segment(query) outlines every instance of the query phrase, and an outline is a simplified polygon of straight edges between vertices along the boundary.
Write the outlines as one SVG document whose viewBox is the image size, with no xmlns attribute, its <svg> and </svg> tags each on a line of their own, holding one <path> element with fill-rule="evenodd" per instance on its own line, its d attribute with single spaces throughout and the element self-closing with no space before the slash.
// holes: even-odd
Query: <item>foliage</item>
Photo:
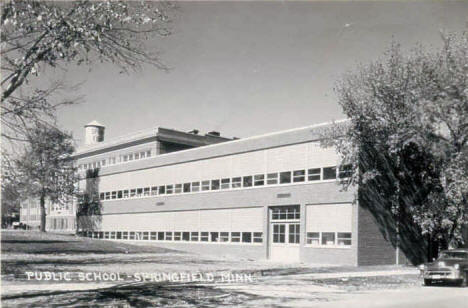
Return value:
<svg viewBox="0 0 468 308">
<path fill-rule="evenodd" d="M 1 115 L 3 128 L 2 137 L 24 140 L 27 126 L 40 122 L 53 120 L 56 107 L 67 102 L 52 103 L 48 99 L 62 84 L 55 84 L 45 89 L 24 89 L 24 85 L 28 83 L 32 76 L 37 76 L 47 67 L 54 68 L 67 63 L 92 65 L 94 61 L 109 62 L 119 67 L 125 72 L 139 69 L 142 64 L 149 64 L 161 69 L 167 68 L 160 62 L 157 54 L 148 52 L 144 42 L 155 35 L 164 36 L 169 34 L 169 18 L 167 14 L 171 5 L 163 2 L 89 1 L 75 1 L 67 2 L 51 1 L 14 0 L 3 2 L 1 14 L 2 99 Z"/>
<path fill-rule="evenodd" d="M 21 193 L 21 195 L 39 199 L 41 210 L 41 231 L 45 231 L 45 202 L 48 201 L 57 205 L 69 203 L 75 192 L 75 170 L 70 156 L 74 150 L 73 141 L 71 136 L 51 126 L 39 124 L 28 133 L 28 142 L 25 143 L 23 152 L 18 156 L 10 160 L 13 168 L 8 168 L 15 171 L 8 174 L 9 182 L 13 184 Z"/>
<path fill-rule="evenodd" d="M 334 144 L 343 158 L 343 163 L 351 163 L 354 168 L 354 174 L 345 185 L 359 184 L 359 198 L 363 198 L 363 193 L 370 194 L 365 202 L 375 216 L 381 216 L 385 231 L 397 235 L 390 239 L 397 245 L 406 240 L 408 245 L 419 246 L 419 250 L 413 257 L 413 262 L 432 257 L 434 244 L 436 249 L 460 244 L 463 224 L 468 220 L 468 43 L 468 35 L 458 35 L 452 34 L 443 36 L 443 47 L 435 53 L 426 52 L 422 47 L 417 47 L 407 56 L 403 55 L 398 44 L 393 44 L 383 59 L 359 68 L 357 72 L 346 74 L 336 87 L 340 105 L 350 121 L 344 125 L 340 125 L 325 133 L 327 138 L 326 145 Z M 428 256 L 421 256 L 423 249 L 430 250 Z"/>
<path fill-rule="evenodd" d="M 102 209 L 102 204 L 99 197 L 99 168 L 95 169 L 89 169 L 86 171 L 85 186 L 83 190 L 78 195 L 78 202 L 76 214 L 76 219 L 77 225 L 76 232 L 96 230 L 100 225 L 102 219 L 101 215 Z"/>
</svg>

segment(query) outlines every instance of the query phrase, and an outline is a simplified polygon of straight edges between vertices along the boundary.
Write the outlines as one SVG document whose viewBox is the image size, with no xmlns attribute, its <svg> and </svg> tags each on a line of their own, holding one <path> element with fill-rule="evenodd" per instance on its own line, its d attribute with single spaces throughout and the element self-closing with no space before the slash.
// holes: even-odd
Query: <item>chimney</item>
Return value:
<svg viewBox="0 0 468 308">
<path fill-rule="evenodd" d="M 190 134 L 198 135 L 199 131 L 198 129 L 194 129 L 188 132 Z"/>
<path fill-rule="evenodd" d="M 85 145 L 90 145 L 105 141 L 104 140 L 104 133 L 105 127 L 96 121 L 92 121 L 84 126 L 85 128 Z"/>
<path fill-rule="evenodd" d="M 216 131 L 210 131 L 212 132 L 208 132 L 206 135 L 212 136 L 216 136 L 218 137 L 220 136 L 220 132 Z"/>
</svg>

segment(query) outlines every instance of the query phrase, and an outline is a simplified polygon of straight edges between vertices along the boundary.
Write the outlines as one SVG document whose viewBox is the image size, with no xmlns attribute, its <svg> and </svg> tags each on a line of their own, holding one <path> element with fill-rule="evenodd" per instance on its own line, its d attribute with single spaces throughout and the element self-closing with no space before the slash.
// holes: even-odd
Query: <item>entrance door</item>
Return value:
<svg viewBox="0 0 468 308">
<path fill-rule="evenodd" d="M 269 244 L 270 248 L 270 259 L 275 261 L 288 262 L 299 262 L 300 244 L 300 208 L 298 204 L 297 206 L 288 206 L 274 207 L 270 208 L 270 240 Z"/>
</svg>

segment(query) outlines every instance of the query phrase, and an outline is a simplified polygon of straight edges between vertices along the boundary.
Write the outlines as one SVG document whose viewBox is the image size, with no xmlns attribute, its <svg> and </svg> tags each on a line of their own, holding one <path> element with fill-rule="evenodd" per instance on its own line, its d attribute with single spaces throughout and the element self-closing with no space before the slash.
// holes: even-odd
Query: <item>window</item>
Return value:
<svg viewBox="0 0 468 308">
<path fill-rule="evenodd" d="M 128 155 L 128 160 L 131 161 L 133 160 L 133 153 Z"/>
<path fill-rule="evenodd" d="M 270 185 L 278 184 L 278 173 L 271 173 L 267 174 L 267 184 Z"/>
<path fill-rule="evenodd" d="M 341 179 L 348 178 L 352 176 L 353 172 L 352 165 L 350 164 L 348 164 L 340 167 L 338 177 Z"/>
<path fill-rule="evenodd" d="M 109 232 L 104 232 L 104 239 L 109 239 Z"/>
<path fill-rule="evenodd" d="M 168 241 L 172 241 L 172 232 L 166 232 L 165 235 L 165 239 Z"/>
<path fill-rule="evenodd" d="M 253 235 L 253 242 L 256 243 L 262 243 L 263 241 L 263 233 L 261 232 L 254 232 Z"/>
<path fill-rule="evenodd" d="M 243 187 L 251 187 L 253 183 L 252 176 L 244 176 L 243 179 Z"/>
<path fill-rule="evenodd" d="M 149 151 L 146 151 L 146 157 L 151 157 L 151 150 L 147 150 Z"/>
<path fill-rule="evenodd" d="M 174 232 L 174 241 L 180 241 L 181 239 L 181 232 Z"/>
<path fill-rule="evenodd" d="M 319 245 L 320 243 L 320 233 L 318 232 L 307 232 L 306 239 L 306 243 L 312 245 Z"/>
<path fill-rule="evenodd" d="M 182 240 L 185 241 L 189 241 L 190 239 L 190 232 L 183 232 L 182 235 Z"/>
<path fill-rule="evenodd" d="M 151 195 L 154 196 L 158 194 L 158 188 L 157 186 L 153 186 L 151 189 Z"/>
<path fill-rule="evenodd" d="M 312 169 L 308 169 L 308 180 L 311 181 L 316 181 L 321 179 L 321 168 L 314 168 Z"/>
<path fill-rule="evenodd" d="M 150 187 L 145 187 L 144 190 L 144 196 L 150 196 Z"/>
<path fill-rule="evenodd" d="M 210 188 L 210 181 L 202 181 L 202 191 L 208 191 Z"/>
<path fill-rule="evenodd" d="M 149 238 L 149 233 L 147 232 L 143 232 L 143 238 L 141 239 L 146 240 L 150 239 Z"/>
<path fill-rule="evenodd" d="M 157 232 L 150 232 L 150 239 L 152 240 L 156 240 L 157 238 Z"/>
<path fill-rule="evenodd" d="M 252 241 L 252 233 L 250 232 L 242 232 L 242 242 L 245 243 L 251 243 Z"/>
<path fill-rule="evenodd" d="M 110 199 L 110 192 L 106 192 L 105 195 L 105 199 L 108 200 Z"/>
<path fill-rule="evenodd" d="M 105 198 L 105 193 L 100 193 L 100 200 L 104 200 Z"/>
<path fill-rule="evenodd" d="M 128 161 L 128 157 L 129 156 L 125 155 L 123 157 L 123 162 L 127 162 Z"/>
<path fill-rule="evenodd" d="M 335 233 L 333 232 L 322 232 L 322 245 L 335 245 Z"/>
<path fill-rule="evenodd" d="M 327 168 L 323 168 L 323 179 L 325 180 L 336 179 L 336 167 L 325 167 Z"/>
<path fill-rule="evenodd" d="M 220 180 L 218 179 L 216 180 L 211 180 L 211 190 L 219 190 L 220 186 Z"/>
<path fill-rule="evenodd" d="M 210 241 L 213 242 L 218 242 L 219 240 L 219 232 L 210 232 Z"/>
<path fill-rule="evenodd" d="M 199 232 L 191 232 L 191 241 L 198 241 L 199 239 Z"/>
<path fill-rule="evenodd" d="M 293 171 L 293 182 L 304 182 L 305 180 L 305 170 L 297 170 Z"/>
<path fill-rule="evenodd" d="M 173 192 L 173 185 L 166 185 L 166 194 L 172 194 Z"/>
<path fill-rule="evenodd" d="M 116 199 L 117 197 L 117 192 L 116 191 L 112 191 L 111 199 L 112 197 L 112 199 Z"/>
<path fill-rule="evenodd" d="M 128 198 L 129 196 L 129 190 L 124 190 L 123 193 L 123 198 Z"/>
<path fill-rule="evenodd" d="M 106 160 L 102 160 L 101 163 L 102 166 L 105 166 L 106 164 Z"/>
<path fill-rule="evenodd" d="M 220 232 L 220 241 L 223 242 L 229 242 L 229 232 Z"/>
<path fill-rule="evenodd" d="M 120 231 L 116 232 L 116 239 L 122 239 L 122 232 L 118 232 Z"/>
<path fill-rule="evenodd" d="M 141 197 L 143 192 L 143 188 L 137 188 L 137 192 L 136 196 L 139 197 Z"/>
<path fill-rule="evenodd" d="M 231 242 L 240 242 L 240 232 L 231 232 Z"/>
<path fill-rule="evenodd" d="M 232 188 L 238 188 L 242 187 L 241 181 L 241 177 L 235 177 L 233 178 L 232 179 Z"/>
<path fill-rule="evenodd" d="M 130 196 L 131 198 L 136 196 L 136 189 L 131 189 L 130 192 Z"/>
<path fill-rule="evenodd" d="M 185 193 L 189 193 L 191 190 L 191 183 L 184 183 L 183 186 L 183 192 Z"/>
<path fill-rule="evenodd" d="M 280 184 L 292 183 L 291 182 L 291 172 L 289 171 L 285 172 L 281 172 L 280 175 Z"/>
<path fill-rule="evenodd" d="M 120 199 L 123 197 L 123 190 L 122 192 L 121 190 L 117 192 L 117 198 Z"/>
<path fill-rule="evenodd" d="M 182 192 L 182 184 L 176 184 L 175 187 L 175 191 L 173 191 L 177 194 Z"/>
<path fill-rule="evenodd" d="M 159 186 L 158 192 L 160 196 L 161 195 L 165 194 L 165 186 Z"/>
<path fill-rule="evenodd" d="M 140 152 L 140 157 L 141 159 L 145 158 L 146 154 L 145 156 L 145 152 Z"/>
<path fill-rule="evenodd" d="M 129 231 L 125 231 L 123 232 L 122 233 L 122 239 L 127 240 L 129 235 L 128 232 Z"/>
<path fill-rule="evenodd" d="M 135 232 L 129 232 L 129 240 L 134 240 L 135 238 Z"/>
<path fill-rule="evenodd" d="M 260 186 L 264 185 L 264 174 L 259 174 L 254 176 L 254 186 Z"/>
<path fill-rule="evenodd" d="M 300 243 L 300 224 L 289 224 L 289 243 L 293 243 L 298 244 Z"/>
<path fill-rule="evenodd" d="M 274 224 L 273 227 L 273 243 L 285 243 L 285 224 Z"/>
<path fill-rule="evenodd" d="M 135 160 L 139 160 L 140 158 L 140 157 L 139 153 L 135 153 L 134 156 Z"/>
<path fill-rule="evenodd" d="M 271 214 L 271 219 L 274 220 L 296 220 L 300 219 L 300 210 L 298 206 L 290 206 L 286 207 L 276 207 L 272 209 Z"/>
<path fill-rule="evenodd" d="M 192 192 L 198 192 L 200 189 L 200 182 L 192 182 Z"/>
<path fill-rule="evenodd" d="M 200 240 L 203 242 L 208 242 L 209 238 L 209 233 L 207 232 L 201 232 L 200 236 Z"/>
<path fill-rule="evenodd" d="M 165 233 L 163 232 L 159 232 L 157 233 L 158 237 L 157 239 L 161 241 L 165 239 L 164 238 Z"/>
<path fill-rule="evenodd" d="M 338 232 L 337 235 L 337 244 L 340 245 L 351 245 L 352 242 L 351 237 L 351 233 L 349 232 Z"/>
<path fill-rule="evenodd" d="M 230 187 L 230 178 L 223 178 L 225 179 L 221 179 L 221 189 L 229 189 Z"/>
</svg>

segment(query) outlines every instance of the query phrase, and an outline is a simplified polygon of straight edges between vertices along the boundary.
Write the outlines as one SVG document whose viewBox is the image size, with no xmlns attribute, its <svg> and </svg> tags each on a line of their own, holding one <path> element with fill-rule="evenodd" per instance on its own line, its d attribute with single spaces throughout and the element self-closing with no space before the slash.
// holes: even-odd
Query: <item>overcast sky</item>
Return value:
<svg viewBox="0 0 468 308">
<path fill-rule="evenodd" d="M 431 49 L 440 45 L 440 30 L 463 31 L 468 23 L 468 1 L 368 2 L 284 2 L 181 2 L 174 23 L 174 34 L 167 38 L 153 41 L 149 45 L 161 52 L 161 59 L 173 69 L 166 73 L 151 67 L 144 67 L 143 72 L 125 75 L 110 65 L 95 65 L 90 73 L 86 68 L 71 68 L 65 75 L 69 83 L 84 82 L 75 95 L 85 95 L 80 105 L 67 107 L 59 112 L 59 122 L 62 128 L 72 132 L 80 144 L 84 137 L 83 124 L 96 120 L 106 126 L 106 139 L 137 131 L 159 126 L 187 131 L 196 128 L 204 132 L 216 129 L 226 136 L 245 137 L 344 118 L 333 92 L 334 84 L 343 72 L 380 57 L 393 39 L 401 43 L 404 49 L 409 49 L 419 42 Z"/>
</svg>

